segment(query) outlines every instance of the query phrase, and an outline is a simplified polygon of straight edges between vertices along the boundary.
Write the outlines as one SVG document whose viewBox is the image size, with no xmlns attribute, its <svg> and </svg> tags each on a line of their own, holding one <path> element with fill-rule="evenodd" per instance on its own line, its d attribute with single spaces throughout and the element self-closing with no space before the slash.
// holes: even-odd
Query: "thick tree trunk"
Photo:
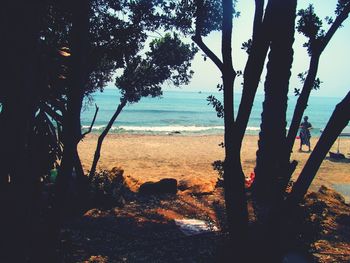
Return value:
<svg viewBox="0 0 350 263">
<path fill-rule="evenodd" d="M 292 190 L 292 192 L 288 200 L 293 203 L 297 203 L 302 200 L 307 191 L 311 184 L 322 162 L 326 156 L 331 147 L 334 143 L 344 128 L 348 125 L 350 118 L 350 91 L 346 96 L 336 107 L 328 123 L 310 157 L 305 165 L 296 182 Z"/>
<path fill-rule="evenodd" d="M 235 135 L 234 131 L 229 129 L 225 129 L 225 151 L 224 174 L 224 190 L 227 219 L 229 229 L 230 237 L 233 242 L 234 250 L 238 257 L 244 257 L 244 251 L 247 245 L 248 225 L 248 215 L 245 188 L 244 175 L 241 164 L 240 153 L 239 147 L 233 143 L 232 139 Z"/>
<path fill-rule="evenodd" d="M 253 191 L 256 202 L 257 215 L 261 225 L 263 236 L 267 237 L 261 245 L 261 252 L 263 257 L 266 262 L 281 262 L 283 246 L 280 242 L 280 231 L 278 219 L 275 215 L 276 209 L 282 201 L 281 179 L 285 173 L 289 172 L 290 168 L 289 159 L 287 158 L 286 143 L 286 115 L 289 85 L 289 81 L 293 59 L 293 51 L 292 47 L 294 40 L 294 30 L 296 14 L 296 0 L 281 1 L 271 0 L 269 3 L 269 15 L 271 16 L 269 33 L 271 42 L 270 47 L 269 60 L 267 66 L 267 74 L 265 84 L 265 99 L 263 106 L 261 129 L 259 137 L 257 156 L 257 164 L 255 170 L 256 175 L 253 187 Z"/>
<path fill-rule="evenodd" d="M 286 116 L 289 82 L 293 57 L 294 28 L 296 13 L 296 0 L 281 1 L 271 0 L 274 22 L 271 28 L 271 44 L 267 69 L 268 70 L 265 83 L 265 99 L 263 106 L 261 129 L 258 142 L 259 148 L 257 152 L 256 176 L 254 184 L 254 192 L 257 198 L 264 202 L 271 203 L 276 201 L 279 183 L 279 179 L 289 168 L 289 162 L 286 157 Z"/>
<path fill-rule="evenodd" d="M 11 115 L 11 109 L 8 108 L 14 106 L 6 102 L 2 104 L 2 109 L 0 117 L 0 126 L 4 128 L 0 129 L 0 145 L 1 143 L 0 152 L 0 157 L 1 161 L 0 166 L 0 193 L 2 193 L 2 187 L 6 188 L 8 185 L 8 179 L 11 172 L 11 167 L 13 167 L 12 161 L 14 156 L 15 156 L 13 147 L 11 147 L 11 141 L 13 134 L 11 134 L 11 128 L 5 128 L 6 127 L 13 127 L 12 124 L 13 119 Z"/>
<path fill-rule="evenodd" d="M 67 110 L 63 116 L 63 143 L 64 147 L 62 160 L 57 179 L 56 190 L 56 211 L 58 219 L 62 217 L 67 209 L 63 209 L 68 203 L 68 194 L 72 185 L 72 173 L 74 165 L 74 161 L 76 160 L 77 146 L 81 137 L 80 116 L 84 94 L 85 85 L 87 78 L 87 60 L 89 44 L 88 34 L 89 32 L 89 12 L 90 6 L 89 1 L 83 0 L 80 0 L 72 2 L 72 28 L 70 34 L 70 45 L 72 56 L 72 60 L 69 78 L 70 78 L 70 85 L 67 97 Z"/>
<path fill-rule="evenodd" d="M 38 94 L 39 63 L 38 42 L 42 16 L 45 6 L 45 2 L 35 1 L 28 3 L 28 1 L 6 1 L 2 3 L 1 20 L 1 31 L 4 47 L 2 76 L 1 101 L 2 101 L 0 143 L 0 201 L 1 209 L 6 212 L 1 217 L 0 221 L 1 235 L 0 240 L 1 258 L 6 261 L 6 254 L 14 261 L 23 262 L 28 255 L 29 250 L 28 243 L 32 243 L 33 239 L 29 232 L 31 225 L 33 213 L 31 209 L 35 201 L 34 195 L 36 182 L 39 176 L 35 172 L 35 166 L 30 155 L 32 144 L 30 140 L 35 114 L 35 110 Z"/>
<path fill-rule="evenodd" d="M 89 175 L 90 181 L 94 175 L 96 171 L 97 164 L 99 160 L 100 156 L 100 154 L 104 138 L 105 138 L 112 126 L 115 121 L 125 106 L 127 102 L 125 99 L 123 99 L 117 108 L 114 114 L 103 131 L 99 136 L 96 148 L 92 165 L 90 170 Z"/>
</svg>

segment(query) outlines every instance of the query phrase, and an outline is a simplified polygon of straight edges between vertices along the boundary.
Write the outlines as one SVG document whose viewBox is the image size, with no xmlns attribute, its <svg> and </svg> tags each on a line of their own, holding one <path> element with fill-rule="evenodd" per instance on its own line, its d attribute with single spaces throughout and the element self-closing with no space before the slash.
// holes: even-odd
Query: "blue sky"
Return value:
<svg viewBox="0 0 350 263">
<path fill-rule="evenodd" d="M 324 52 L 321 58 L 318 76 L 323 82 L 319 91 L 313 91 L 313 96 L 321 96 L 344 97 L 350 88 L 350 53 L 349 49 L 350 35 L 350 18 L 348 18 L 340 29 L 336 33 Z M 234 66 L 236 70 L 243 70 L 247 59 L 245 51 L 241 50 L 241 43 L 245 41 L 251 37 L 254 9 L 254 0 L 238 0 L 237 10 L 241 12 L 240 18 L 234 20 L 233 33 L 233 54 Z M 204 61 L 202 56 L 203 52 L 199 52 L 193 62 L 194 77 L 190 84 L 181 88 L 182 90 L 191 91 L 206 91 L 215 92 L 217 83 L 221 83 L 221 75 L 219 71 L 210 60 Z M 293 93 L 294 88 L 300 88 L 301 84 L 297 77 L 297 74 L 307 70 L 310 58 L 302 46 L 306 39 L 297 32 L 294 47 L 294 60 L 290 82 L 290 93 Z M 307 7 L 309 3 L 314 4 L 315 9 L 320 18 L 323 19 L 327 16 L 335 17 L 334 12 L 337 0 L 298 0 L 298 9 Z M 204 39 L 205 43 L 220 57 L 221 34 L 218 32 L 214 32 Z M 235 85 L 235 92 L 240 93 L 242 78 L 237 78 Z M 263 84 L 265 77 L 266 71 L 264 71 L 258 93 L 263 93 Z M 324 21 L 325 29 L 329 28 Z M 166 91 L 171 88 L 165 87 Z"/>
</svg>

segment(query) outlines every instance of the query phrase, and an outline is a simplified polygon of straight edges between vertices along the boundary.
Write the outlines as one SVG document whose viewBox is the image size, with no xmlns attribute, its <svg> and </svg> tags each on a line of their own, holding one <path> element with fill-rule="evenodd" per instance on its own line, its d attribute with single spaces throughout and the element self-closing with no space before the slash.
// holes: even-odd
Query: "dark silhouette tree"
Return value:
<svg viewBox="0 0 350 263">
<path fill-rule="evenodd" d="M 63 154 L 58 176 L 57 189 L 57 198 L 64 200 L 61 196 L 66 196 L 68 193 L 60 193 L 68 190 L 67 185 L 73 182 L 78 187 L 75 200 L 84 199 L 83 194 L 86 189 L 87 181 L 82 169 L 77 149 L 77 145 L 82 138 L 80 115 L 84 98 L 98 89 L 103 90 L 104 86 L 111 80 L 116 69 L 124 66 L 124 61 L 135 55 L 146 38 L 144 30 L 149 19 L 148 14 L 154 12 L 153 5 L 144 5 L 140 2 L 117 2 L 106 0 L 95 0 L 84 3 L 88 7 L 80 10 L 79 6 L 70 5 L 58 6 L 64 11 L 65 21 L 59 18 L 58 24 L 63 23 L 62 29 L 64 37 L 57 35 L 60 41 L 56 41 L 58 45 L 65 45 L 65 51 L 68 57 L 65 67 L 65 85 L 66 106 L 61 110 L 62 118 L 62 132 Z M 71 175 L 77 174 L 75 180 Z"/>
<path fill-rule="evenodd" d="M 241 145 L 242 142 L 251 112 L 255 96 L 258 86 L 265 61 L 270 42 L 268 29 L 271 25 L 271 8 L 267 7 L 264 15 L 264 0 L 255 0 L 255 11 L 252 40 L 243 43 L 242 48 L 245 49 L 248 54 L 248 58 L 245 69 L 243 74 L 244 82 L 243 81 L 242 97 L 237 114 L 236 125 L 238 132 L 237 140 Z M 240 144 L 239 150 L 240 151 L 241 146 Z"/>
<path fill-rule="evenodd" d="M 80 129 L 80 112 L 83 98 L 98 88 L 102 89 L 106 83 L 110 81 L 115 69 L 123 65 L 123 57 L 133 56 L 144 36 L 137 19 L 148 20 L 143 16 L 154 10 L 145 5 L 143 11 L 135 4 L 127 9 L 135 13 L 130 20 L 124 21 L 123 15 L 116 16 L 112 9 L 122 12 L 122 3 L 102 1 L 85 1 L 72 4 L 66 1 L 6 1 L 1 10 L 1 32 L 5 40 L 4 64 L 6 68 L 2 72 L 4 88 L 0 90 L 0 101 L 1 105 L 0 118 L 1 127 L 10 127 L 6 129 L 1 129 L 1 146 L 0 182 L 1 206 L 8 215 L 1 218 L 4 222 L 0 245 L 8 255 L 18 256 L 18 262 L 24 262 L 20 258 L 28 257 L 28 253 L 32 253 L 26 244 L 33 243 L 33 248 L 37 249 L 48 242 L 36 245 L 40 235 L 37 225 L 42 219 L 34 218 L 40 212 L 35 210 L 39 205 L 41 180 L 45 179 L 47 174 L 57 160 L 61 159 L 63 148 L 64 152 L 57 187 L 57 215 L 62 211 L 67 192 L 66 187 L 71 179 L 73 166 L 77 171 L 81 163 L 75 147 L 82 136 Z M 29 234 L 30 229 L 38 234 L 34 235 Z M 57 217 L 53 216 L 54 222 Z"/>
<path fill-rule="evenodd" d="M 286 144 L 279 150 L 271 147 L 266 147 L 271 153 L 263 154 L 260 153 L 262 147 L 259 147 L 259 151 L 257 157 L 256 180 L 254 186 L 257 193 L 260 183 L 267 184 L 260 189 L 267 189 L 267 185 L 271 188 L 274 184 L 279 195 L 283 194 L 298 162 L 294 161 L 290 162 L 290 158 L 292 149 L 298 129 L 312 89 L 319 88 L 320 81 L 316 78 L 320 57 L 322 53 L 337 30 L 348 16 L 350 9 L 348 1 L 340 1 L 337 6 L 336 13 L 337 17 L 334 21 L 328 17 L 328 22 L 331 26 L 326 33 L 322 28 L 322 22 L 314 12 L 312 4 L 307 9 L 298 11 L 300 18 L 297 25 L 297 30 L 309 38 L 308 42 L 303 45 L 307 48 L 311 58 L 308 72 L 299 75 L 304 83 L 302 91 L 296 90 L 297 95 L 299 96 L 287 137 L 275 135 L 269 138 L 274 140 L 273 145 L 275 146 L 282 142 Z M 275 164 L 267 174 L 259 173 L 259 153 Z M 275 130 L 276 125 L 275 121 L 280 118 L 275 118 L 274 125 L 270 124 L 263 128 L 264 121 L 263 120 L 261 133 L 264 133 L 264 130 L 270 130 L 273 126 Z M 269 162 L 261 157 L 261 166 L 268 166 Z M 282 153 L 276 158 L 272 151 Z M 265 190 L 268 196 L 274 191 Z M 275 113 L 279 111 L 274 107 Z M 271 112 L 270 117 L 275 115 Z M 285 115 L 283 119 L 285 123 Z M 272 197 L 270 198 L 277 199 Z"/>
<path fill-rule="evenodd" d="M 222 1 L 223 13 L 225 17 L 222 21 L 222 50 L 223 60 L 219 59 L 204 43 L 201 36 L 201 32 L 205 15 L 205 8 L 206 1 L 195 1 L 196 7 L 196 27 L 195 34 L 192 38 L 202 50 L 215 64 L 223 75 L 223 86 L 218 85 L 219 89 L 223 89 L 224 96 L 223 105 L 219 100 L 212 96 L 208 99 L 218 111 L 218 116 L 225 118 L 225 145 L 224 182 L 226 208 L 230 233 L 240 239 L 242 245 L 247 228 L 247 217 L 244 187 L 244 176 L 240 159 L 240 153 L 242 141 L 248 122 L 256 91 L 260 78 L 268 48 L 270 47 L 270 51 L 268 67 L 268 73 L 265 84 L 266 99 L 264 103 L 263 121 L 259 145 L 257 175 L 254 187 L 256 200 L 269 207 L 259 207 L 268 212 L 262 217 L 266 223 L 265 231 L 271 231 L 271 236 L 267 244 L 273 244 L 278 246 L 278 226 L 274 227 L 272 223 L 278 221 L 278 208 L 284 207 L 283 202 L 288 181 L 297 164 L 295 161 L 289 162 L 290 152 L 287 145 L 286 130 L 286 120 L 287 96 L 289 88 L 289 81 L 293 57 L 292 45 L 294 40 L 294 26 L 296 14 L 296 1 L 284 2 L 269 0 L 264 12 L 264 1 L 256 1 L 256 5 L 253 28 L 253 39 L 244 43 L 242 47 L 249 55 L 244 74 L 243 93 L 236 120 L 234 120 L 233 109 L 233 84 L 237 72 L 233 70 L 231 59 L 230 37 L 231 33 L 229 29 L 232 25 L 232 1 Z M 337 13 L 343 21 L 347 16 L 341 12 L 348 9 L 346 1 L 340 1 L 337 7 Z M 264 255 L 275 260 L 282 255 L 277 253 L 275 258 L 271 251 L 266 251 Z M 315 78 L 311 86 L 315 86 Z"/>
<path fill-rule="evenodd" d="M 224 174 L 223 173 L 225 192 L 225 199 L 229 230 L 232 236 L 237 240 L 245 236 L 247 229 L 247 225 L 248 221 L 244 187 L 244 176 L 239 158 L 235 158 L 231 150 L 235 148 L 234 141 L 235 132 L 234 127 L 233 104 L 233 86 L 236 75 L 237 74 L 232 65 L 232 50 L 231 46 L 232 34 L 232 22 L 234 14 L 234 5 L 233 1 L 223 1 L 217 5 L 222 8 L 222 23 L 221 27 L 222 33 L 222 41 L 221 45 L 222 59 L 221 61 L 205 44 L 202 39 L 205 26 L 207 5 L 207 1 L 200 1 L 195 1 L 196 7 L 196 24 L 195 33 L 192 39 L 201 49 L 215 64 L 221 72 L 223 79 L 223 85 L 224 101 L 222 107 L 220 102 L 214 98 L 208 98 L 208 100 L 214 102 L 214 106 L 223 111 L 220 115 L 224 117 L 225 133 L 225 151 Z M 240 172 L 237 174 L 231 174 L 234 170 Z M 239 241 L 238 244 L 244 242 Z"/>
<path fill-rule="evenodd" d="M 319 62 L 321 56 L 333 36 L 348 16 L 350 9 L 350 4 L 337 8 L 336 13 L 337 17 L 334 21 L 330 19 L 328 21 L 331 25 L 327 32 L 324 32 L 321 28 L 322 24 L 320 20 L 313 11 L 313 6 L 309 6 L 307 9 L 298 11 L 300 18 L 297 27 L 298 31 L 308 37 L 309 41 L 305 44 L 311 57 L 309 67 L 306 78 L 305 77 L 303 87 L 298 98 L 288 133 L 287 140 L 287 147 L 291 153 L 294 144 L 298 129 L 302 119 L 303 114 L 307 106 L 307 103 L 312 90 L 315 89 L 315 84 Z"/>
<path fill-rule="evenodd" d="M 80 0 L 71 4 L 72 26 L 69 35 L 71 55 L 71 63 L 68 75 L 70 87 L 67 92 L 67 110 L 63 115 L 63 122 L 62 139 L 64 147 L 62 159 L 59 170 L 59 175 L 57 179 L 57 183 L 56 200 L 57 198 L 56 208 L 58 211 L 57 217 L 60 217 L 68 200 L 69 181 L 74 165 L 74 156 L 80 137 L 80 115 L 85 89 L 85 84 L 88 78 L 87 63 L 89 44 L 89 26 L 90 9 L 91 7 L 89 1 Z"/>
<path fill-rule="evenodd" d="M 46 1 L 34 1 L 30 3 L 26 1 L 5 1 L 2 5 L 0 18 L 1 22 L 0 30 L 2 37 L 2 48 L 7 51 L 3 54 L 2 64 L 0 98 L 1 106 L 0 117 L 1 135 L 0 164 L 0 200 L 1 210 L 6 211 L 1 218 L 0 227 L 1 235 L 0 239 L 1 257 L 4 261 L 11 260 L 24 263 L 28 244 L 34 241 L 31 231 L 31 223 L 35 218 L 34 208 L 37 200 L 36 192 L 39 182 L 38 169 L 38 160 L 32 155 L 35 148 L 39 146 L 33 137 L 36 112 L 36 104 L 40 95 L 41 79 L 40 75 L 41 65 L 38 41 L 44 11 L 47 4 Z"/>
<path fill-rule="evenodd" d="M 143 97 L 157 97 L 162 95 L 161 85 L 168 80 L 172 82 L 176 86 L 183 84 L 188 84 L 190 78 L 193 72 L 189 70 L 191 64 L 190 62 L 196 53 L 197 49 L 187 44 L 182 43 L 177 35 L 172 36 L 168 33 L 162 38 L 154 40 L 150 43 L 150 51 L 145 53 L 145 59 L 138 55 L 126 62 L 126 66 L 123 75 L 116 78 L 116 87 L 120 90 L 121 95 L 120 103 L 112 117 L 103 131 L 99 136 L 92 165 L 90 170 L 89 177 L 93 178 L 97 165 L 99 159 L 103 141 L 115 121 L 127 103 L 137 103 Z"/>
<path fill-rule="evenodd" d="M 264 199 L 268 202 L 272 202 L 276 200 L 279 195 L 275 192 L 278 188 L 279 177 L 288 169 L 288 162 L 284 156 L 286 147 L 286 116 L 289 85 L 289 81 L 293 59 L 293 51 L 292 47 L 294 40 L 294 33 L 296 13 L 296 0 L 282 2 L 276 1 L 271 1 L 274 13 L 272 26 L 270 29 L 271 34 L 269 58 L 267 66 L 267 74 L 265 82 L 265 99 L 263 103 L 261 130 L 259 138 L 255 172 L 256 176 L 254 183 L 254 191 L 260 200 Z"/>
<path fill-rule="evenodd" d="M 277 9 L 275 2 L 269 0 L 265 13 L 263 12 L 264 5 L 264 1 L 257 0 L 254 18 L 253 39 L 247 42 L 245 46 L 249 55 L 244 74 L 243 94 L 236 120 L 234 120 L 233 109 L 233 85 L 236 74 L 232 67 L 231 48 L 232 19 L 234 13 L 232 8 L 233 2 L 222 2 L 223 14 L 225 14 L 222 24 L 222 49 L 223 61 L 220 60 L 203 42 L 200 34 L 204 15 L 202 9 L 205 3 L 202 1 L 196 1 L 197 10 L 196 17 L 196 33 L 193 39 L 203 51 L 217 66 L 223 75 L 223 84 L 224 97 L 223 106 L 216 108 L 224 109 L 225 127 L 225 153 L 224 176 L 225 200 L 227 209 L 228 222 L 231 235 L 234 236 L 238 244 L 245 244 L 241 241 L 247 236 L 247 213 L 245 192 L 244 185 L 244 174 L 242 168 L 240 153 L 243 139 L 253 104 L 254 99 L 270 42 L 269 38 L 271 33 L 270 29 L 274 21 L 273 18 Z M 215 100 L 215 104 L 217 107 L 219 102 Z"/>
</svg>

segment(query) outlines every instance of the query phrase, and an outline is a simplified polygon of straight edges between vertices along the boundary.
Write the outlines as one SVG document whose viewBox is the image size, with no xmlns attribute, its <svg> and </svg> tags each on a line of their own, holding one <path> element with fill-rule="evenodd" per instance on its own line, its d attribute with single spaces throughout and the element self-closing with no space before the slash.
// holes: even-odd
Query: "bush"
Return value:
<svg viewBox="0 0 350 263">
<path fill-rule="evenodd" d="M 91 190 L 92 198 L 96 205 L 109 206 L 117 205 L 119 206 L 124 204 L 124 199 L 123 194 L 125 194 L 125 190 L 126 186 L 124 177 L 123 176 L 124 170 L 118 167 L 116 167 L 110 171 L 106 170 L 102 170 L 94 175 L 91 181 Z"/>
</svg>

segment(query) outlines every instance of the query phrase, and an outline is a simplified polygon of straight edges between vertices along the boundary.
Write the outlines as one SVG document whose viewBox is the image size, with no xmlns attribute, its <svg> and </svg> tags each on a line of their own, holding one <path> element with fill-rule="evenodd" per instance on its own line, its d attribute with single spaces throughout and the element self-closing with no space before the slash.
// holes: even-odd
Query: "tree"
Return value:
<svg viewBox="0 0 350 263">
<path fill-rule="evenodd" d="M 279 1 L 269 0 L 263 12 L 264 1 L 256 1 L 253 31 L 253 39 L 244 43 L 243 47 L 249 55 L 244 74 L 243 94 L 236 120 L 234 120 L 233 109 L 233 85 L 236 73 L 232 68 L 230 28 L 232 27 L 232 1 L 222 1 L 222 5 L 224 17 L 222 24 L 222 61 L 205 45 L 200 35 L 202 23 L 205 15 L 201 10 L 207 1 L 196 1 L 196 32 L 193 39 L 207 56 L 216 64 L 223 76 L 223 90 L 224 96 L 223 105 L 214 97 L 207 98 L 219 112 L 217 116 L 225 116 L 225 152 L 224 175 L 225 199 L 230 234 L 240 238 L 241 245 L 247 230 L 247 221 L 246 202 L 243 182 L 244 176 L 240 160 L 240 152 L 242 140 L 246 129 L 253 102 L 267 52 L 270 47 L 267 77 L 265 83 L 265 98 L 259 146 L 256 181 L 254 186 L 255 200 L 260 202 L 260 208 L 267 209 L 267 213 L 262 218 L 263 228 L 271 234 L 268 244 L 278 245 L 278 233 L 280 225 L 273 226 L 273 222 L 278 221 L 278 210 L 285 207 L 284 198 L 288 181 L 296 166 L 296 162 L 289 163 L 290 150 L 288 150 L 286 134 L 286 120 L 285 116 L 287 103 L 287 95 L 289 88 L 290 71 L 293 57 L 292 45 L 294 40 L 294 26 L 296 14 L 296 1 L 289 1 L 283 4 Z M 341 12 L 347 9 L 347 1 L 339 1 L 336 14 L 342 14 L 340 22 L 347 17 Z M 270 250 L 265 254 L 273 260 L 277 259 Z M 318 156 L 318 162 L 322 161 L 322 156 Z M 303 185 L 307 188 L 309 186 L 304 181 Z M 277 257 L 283 256 L 276 252 Z M 341 124 L 344 125 L 344 117 Z M 278 157 L 272 150 L 276 151 Z M 314 161 L 314 172 L 316 166 Z"/>
<path fill-rule="evenodd" d="M 292 47 L 294 40 L 294 32 L 296 12 L 296 1 L 285 1 L 283 4 L 278 1 L 271 1 L 272 11 L 274 13 L 272 26 L 270 29 L 270 45 L 269 60 L 267 66 L 267 73 L 265 83 L 265 99 L 263 103 L 263 107 L 261 127 L 259 138 L 255 172 L 256 176 L 254 184 L 254 193 L 258 195 L 260 200 L 266 199 L 267 202 L 272 202 L 278 199 L 279 193 L 278 188 L 279 178 L 288 168 L 289 163 L 285 160 L 286 136 L 286 115 L 289 85 L 289 81 L 293 59 L 293 51 Z"/>
<path fill-rule="evenodd" d="M 57 198 L 64 200 L 63 196 L 67 196 L 68 183 L 75 181 L 78 191 L 75 200 L 83 199 L 87 181 L 82 169 L 77 149 L 78 144 L 82 138 L 80 116 L 84 98 L 98 89 L 103 90 L 104 86 L 111 80 L 115 70 L 123 66 L 124 61 L 135 55 L 145 39 L 143 20 L 148 21 L 143 16 L 154 9 L 141 9 L 140 3 L 132 2 L 117 2 L 105 0 L 84 1 L 85 9 L 80 9 L 79 5 L 66 5 L 54 7 L 63 9 L 65 20 L 57 20 L 63 30 L 64 39 L 59 35 L 60 41 L 55 41 L 62 46 L 62 41 L 66 46 L 67 60 L 65 78 L 65 86 L 66 106 L 61 109 L 63 128 L 62 132 L 63 154 L 58 176 L 57 189 Z M 76 181 L 72 176 L 74 168 L 77 175 Z M 84 15 L 80 12 L 84 11 Z"/>
<path fill-rule="evenodd" d="M 202 37 L 205 26 L 206 11 L 207 1 L 195 1 L 196 7 L 196 22 L 195 35 L 191 38 L 216 65 L 222 74 L 223 80 L 224 106 L 219 108 L 223 109 L 223 113 L 225 129 L 225 146 L 224 179 L 226 209 L 230 234 L 234 237 L 237 244 L 245 244 L 240 239 L 246 235 L 248 218 L 245 195 L 244 184 L 244 176 L 240 161 L 240 154 L 236 155 L 232 154 L 232 149 L 236 149 L 237 145 L 234 140 L 235 131 L 234 127 L 233 104 L 233 84 L 236 76 L 236 72 L 233 68 L 232 61 L 231 36 L 232 38 L 232 21 L 234 13 L 234 5 L 233 1 L 222 1 L 222 51 L 222 61 L 203 43 Z M 214 100 L 217 105 L 220 101 Z M 238 172 L 233 175 L 233 171 Z"/>
<path fill-rule="evenodd" d="M 89 8 L 88 12 L 89 22 L 85 25 L 89 29 L 84 29 L 87 33 L 85 47 L 87 56 L 87 60 L 83 67 L 79 68 L 79 72 L 84 72 L 85 79 L 80 79 L 81 88 L 77 90 L 75 87 L 74 58 L 74 54 L 72 48 L 74 37 L 68 37 L 74 35 L 71 27 L 73 15 L 71 10 L 72 6 L 67 4 L 63 7 L 67 13 L 67 21 L 64 21 L 65 27 L 69 29 L 67 35 L 68 52 L 71 52 L 70 61 L 67 67 L 68 72 L 66 85 L 67 107 L 62 113 L 62 118 L 65 123 L 63 126 L 63 135 L 67 134 L 63 140 L 63 145 L 68 145 L 63 155 L 61 171 L 58 178 L 64 177 L 64 180 L 72 180 L 71 175 L 74 167 L 78 172 L 78 177 L 85 181 L 79 159 L 77 146 L 82 137 L 80 126 L 80 113 L 83 98 L 98 89 L 103 90 L 104 86 L 111 80 L 116 69 L 124 67 L 125 61 L 127 61 L 137 53 L 142 46 L 146 39 L 146 30 L 155 30 L 160 27 L 165 20 L 164 16 L 159 14 L 157 9 L 166 3 L 162 1 L 125 1 L 95 0 L 89 1 Z M 69 108 L 68 105 L 71 97 L 73 100 Z"/>
<path fill-rule="evenodd" d="M 263 154 L 267 159 L 263 158 L 259 165 L 259 157 L 260 147 L 257 157 L 257 172 L 261 166 L 268 166 L 270 157 L 270 162 L 275 163 L 275 166 L 272 166 L 269 172 L 267 168 L 263 174 L 256 173 L 256 181 L 254 185 L 255 191 L 258 192 L 258 185 L 262 182 L 268 184 L 260 189 L 267 189 L 267 185 L 271 186 L 276 183 L 276 190 L 280 195 L 283 194 L 298 162 L 294 161 L 290 162 L 291 153 L 300 123 L 312 89 L 319 89 L 320 80 L 316 78 L 319 61 L 322 53 L 337 30 L 348 16 L 350 9 L 348 1 L 339 1 L 335 12 L 337 16 L 335 20 L 327 17 L 327 21 L 330 25 L 329 31 L 325 32 L 322 28 L 322 23 L 315 13 L 312 4 L 307 9 L 297 12 L 300 18 L 297 24 L 297 30 L 310 39 L 304 45 L 308 50 L 311 58 L 308 72 L 299 75 L 304 84 L 301 93 L 299 89 L 294 90 L 299 97 L 294 112 L 292 120 L 287 137 L 284 134 L 279 136 L 276 134 L 269 138 L 274 138 L 273 146 L 282 142 L 285 144 L 277 152 L 283 153 L 278 158 L 271 152 Z M 263 139 L 261 135 L 272 127 L 271 123 L 265 127 L 263 119 L 260 140 Z M 274 108 L 275 113 L 270 113 L 270 117 L 275 116 L 276 112 L 280 112 L 275 104 Z M 274 129 L 276 126 L 276 120 L 280 119 L 285 123 L 285 116 L 282 118 L 274 118 Z M 268 190 L 267 195 L 273 191 Z M 285 98 L 284 103 L 287 103 Z M 269 178 L 273 180 L 266 180 Z"/>
<path fill-rule="evenodd" d="M 74 165 L 74 156 L 77 145 L 80 139 L 80 114 L 85 88 L 85 84 L 88 77 L 87 64 L 89 37 L 89 21 L 90 5 L 89 1 L 82 0 L 80 1 L 76 1 L 71 5 L 72 21 L 72 26 L 70 34 L 71 66 L 68 75 L 70 87 L 67 92 L 67 110 L 63 116 L 63 135 L 62 133 L 64 147 L 63 154 L 58 176 L 56 196 L 57 200 L 56 206 L 58 218 L 62 216 L 63 210 L 68 198 L 69 181 Z"/>
<path fill-rule="evenodd" d="M 291 152 L 303 114 L 307 106 L 307 103 L 312 90 L 318 88 L 316 76 L 320 58 L 325 49 L 333 36 L 348 16 L 350 9 L 350 4 L 345 5 L 345 1 L 343 1 L 343 5 L 338 7 L 336 11 L 337 18 L 333 21 L 330 17 L 328 21 L 331 25 L 327 32 L 324 32 L 321 21 L 314 12 L 313 6 L 311 4 L 307 9 L 298 11 L 300 18 L 297 27 L 298 31 L 308 37 L 309 41 L 304 45 L 308 48 L 308 52 L 311 56 L 310 63 L 306 78 L 303 79 L 303 87 L 301 92 L 300 92 L 288 133 L 287 140 L 287 145 L 289 152 Z"/>
<path fill-rule="evenodd" d="M 137 103 L 143 97 L 156 97 L 162 95 L 161 85 L 167 80 L 171 81 L 176 86 L 183 84 L 187 84 L 193 72 L 189 70 L 191 61 L 196 53 L 197 49 L 187 44 L 182 43 L 177 35 L 166 34 L 163 38 L 153 40 L 150 44 L 150 51 L 146 52 L 144 59 L 139 55 L 126 62 L 126 66 L 122 75 L 116 79 L 116 86 L 121 92 L 121 96 L 120 103 L 109 122 L 99 137 L 92 165 L 90 171 L 89 177 L 93 178 L 96 168 L 99 159 L 103 141 L 115 121 L 127 103 Z"/>
<path fill-rule="evenodd" d="M 133 16 L 133 21 L 123 21 L 123 15 L 116 15 L 112 10 L 122 11 L 122 4 L 111 1 L 95 1 L 82 1 L 72 4 L 66 1 L 6 1 L 1 10 L 1 32 L 5 40 L 5 49 L 9 51 L 4 54 L 4 64 L 7 68 L 2 73 L 4 87 L 0 92 L 1 111 L 0 116 L 1 127 L 10 127 L 6 129 L 1 129 L 0 172 L 1 207 L 8 212 L 2 219 L 4 229 L 1 239 L 1 247 L 12 256 L 18 256 L 18 262 L 24 261 L 28 254 L 37 252 L 42 245 L 48 245 L 48 239 L 42 242 L 38 216 L 41 211 L 37 211 L 41 195 L 41 182 L 57 160 L 62 157 L 62 146 L 64 156 L 58 181 L 57 216 L 62 211 L 68 183 L 71 179 L 73 166 L 77 169 L 79 164 L 76 146 L 81 138 L 80 125 L 80 112 L 83 98 L 98 88 L 102 89 L 111 78 L 115 69 L 123 65 L 123 58 L 131 56 L 144 37 L 136 20 L 149 11 Z M 28 242 L 33 244 L 33 250 L 26 249 Z M 29 233 L 32 228 L 36 235 Z M 59 217 L 52 216 L 54 222 Z M 58 230 L 57 222 L 55 227 L 54 231 Z M 41 244 L 36 243 L 40 240 Z"/>
<path fill-rule="evenodd" d="M 30 3 L 26 1 L 6 1 L 2 3 L 1 14 L 1 24 L 0 28 L 3 39 L 2 46 L 6 51 L 3 57 L 3 69 L 1 73 L 2 85 L 0 93 L 1 110 L 0 117 L 0 124 L 2 128 L 0 132 L 0 149 L 0 195 L 1 209 L 6 212 L 1 218 L 0 226 L 2 234 L 0 240 L 2 258 L 6 261 L 10 255 L 13 260 L 25 261 L 25 245 L 32 241 L 30 233 L 30 223 L 33 218 L 30 209 L 36 202 L 34 193 L 38 183 L 35 171 L 37 162 L 33 162 L 31 147 L 36 144 L 31 138 L 33 125 L 35 117 L 35 107 L 40 91 L 40 57 L 37 41 L 42 23 L 42 15 L 46 6 L 46 1 L 34 1 Z"/>
<path fill-rule="evenodd" d="M 300 202 L 306 193 L 319 168 L 323 160 L 334 143 L 337 139 L 340 134 L 343 130 L 348 124 L 350 119 L 350 92 L 348 92 L 344 99 L 337 105 L 325 128 L 321 137 L 310 157 L 305 165 L 296 182 L 291 194 L 289 198 L 289 202 L 296 203 Z"/>
<path fill-rule="evenodd" d="M 222 107 L 217 108 L 224 109 L 225 137 L 225 144 L 224 181 L 226 209 L 230 234 L 235 240 L 234 244 L 238 247 L 237 251 L 244 251 L 245 243 L 243 239 L 247 237 L 248 229 L 248 217 L 244 184 L 244 174 L 242 168 L 240 153 L 243 138 L 246 128 L 266 56 L 269 43 L 268 35 L 268 30 L 271 26 L 272 6 L 269 2 L 265 15 L 263 13 L 264 1 L 257 1 L 254 20 L 253 39 L 248 46 L 254 48 L 249 50 L 249 58 L 244 73 L 244 77 L 243 94 L 236 121 L 234 120 L 233 109 L 233 84 L 237 73 L 232 66 L 231 47 L 232 19 L 234 14 L 233 1 L 222 1 L 223 14 L 222 25 L 222 52 L 223 60 L 221 61 L 202 41 L 201 34 L 204 14 L 202 10 L 206 2 L 200 1 L 196 1 L 197 12 L 196 15 L 196 33 L 193 39 L 207 56 L 215 63 L 220 70 L 223 76 L 223 93 L 224 99 Z M 219 102 L 215 100 L 216 105 Z"/>
</svg>

